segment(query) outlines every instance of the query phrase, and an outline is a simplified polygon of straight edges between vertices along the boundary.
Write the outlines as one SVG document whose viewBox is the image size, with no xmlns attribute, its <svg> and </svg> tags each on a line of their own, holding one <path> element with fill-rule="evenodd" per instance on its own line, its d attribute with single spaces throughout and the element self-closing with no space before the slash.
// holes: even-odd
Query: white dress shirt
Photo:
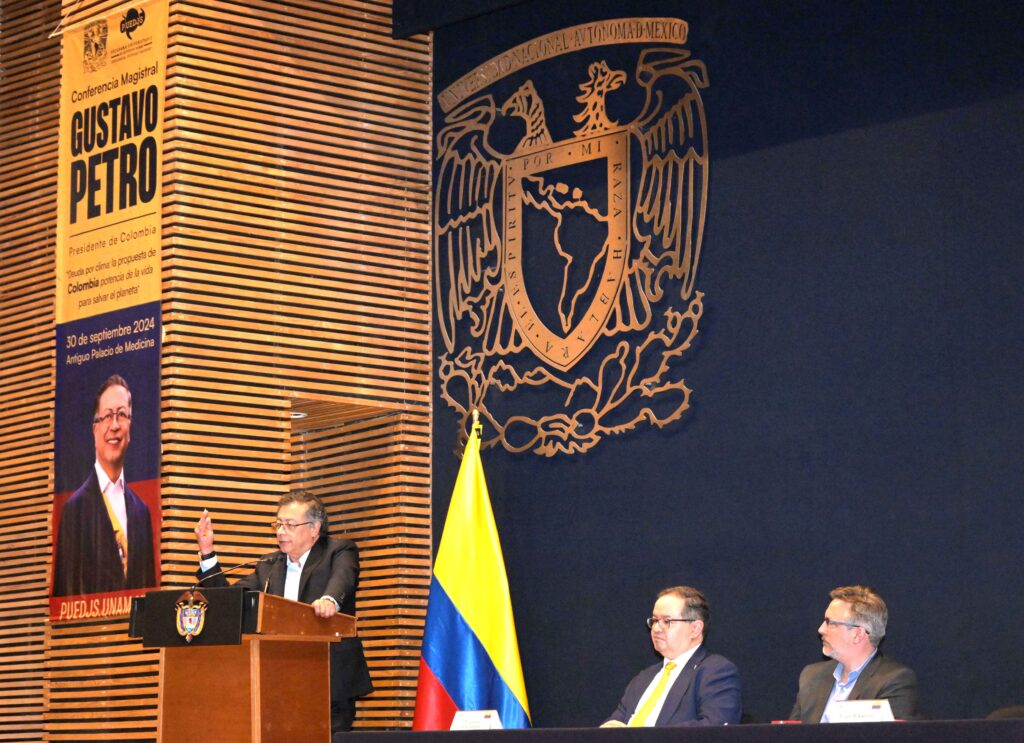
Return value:
<svg viewBox="0 0 1024 743">
<path fill-rule="evenodd" d="M 124 492 L 124 480 L 123 469 L 116 481 L 111 481 L 97 460 L 94 464 L 100 491 L 109 503 L 120 523 L 126 539 L 128 538 L 128 528 L 127 513 Z"/>
</svg>

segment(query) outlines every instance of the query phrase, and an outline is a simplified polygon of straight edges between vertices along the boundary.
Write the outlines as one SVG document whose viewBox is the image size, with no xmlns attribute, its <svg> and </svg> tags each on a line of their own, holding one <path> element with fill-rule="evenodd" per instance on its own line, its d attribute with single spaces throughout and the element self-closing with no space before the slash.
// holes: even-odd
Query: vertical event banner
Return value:
<svg viewBox="0 0 1024 743">
<path fill-rule="evenodd" d="M 58 212 L 56 254 L 56 367 L 53 538 L 54 551 L 50 605 L 51 621 L 85 619 L 127 614 L 131 597 L 159 585 L 160 486 L 160 285 L 163 118 L 168 9 L 166 0 L 141 3 L 70 27 L 63 33 L 58 176 Z"/>
</svg>

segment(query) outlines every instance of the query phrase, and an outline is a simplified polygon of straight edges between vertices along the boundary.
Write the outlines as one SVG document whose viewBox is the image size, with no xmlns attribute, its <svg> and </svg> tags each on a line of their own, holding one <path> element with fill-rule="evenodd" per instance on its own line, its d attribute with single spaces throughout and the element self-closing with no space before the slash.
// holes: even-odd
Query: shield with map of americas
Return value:
<svg viewBox="0 0 1024 743">
<path fill-rule="evenodd" d="M 580 138 L 517 153 L 505 161 L 504 252 L 502 279 L 514 321 L 527 344 L 544 361 L 566 372 L 588 352 L 606 324 L 625 273 L 629 235 L 628 132 L 620 130 L 599 136 Z M 561 276 L 552 277 L 557 290 L 538 297 L 530 294 L 531 285 L 552 283 L 530 275 L 532 263 L 549 272 L 552 263 L 561 269 Z M 544 252 L 543 260 L 531 261 L 523 255 L 532 251 Z M 606 189 L 585 188 L 583 183 L 603 182 Z M 595 171 L 604 178 L 591 178 Z"/>
</svg>

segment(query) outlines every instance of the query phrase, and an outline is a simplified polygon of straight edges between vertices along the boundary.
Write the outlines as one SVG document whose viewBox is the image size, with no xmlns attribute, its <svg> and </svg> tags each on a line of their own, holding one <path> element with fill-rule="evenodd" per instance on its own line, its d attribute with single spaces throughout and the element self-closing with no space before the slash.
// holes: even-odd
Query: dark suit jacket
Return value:
<svg viewBox="0 0 1024 743">
<path fill-rule="evenodd" d="M 156 582 L 151 520 L 148 507 L 129 487 L 125 487 L 128 539 L 128 564 L 126 577 L 121 561 L 118 547 L 99 485 L 95 469 L 63 506 L 59 522 L 54 559 L 53 596 L 66 596 L 154 587 Z"/>
<path fill-rule="evenodd" d="M 355 615 L 355 597 L 359 575 L 358 546 L 348 540 L 322 536 L 312 547 L 300 577 L 299 600 L 308 604 L 324 596 L 331 596 L 338 602 L 341 612 Z M 331 645 L 330 660 L 331 700 L 349 699 L 369 694 L 373 689 L 361 641 L 357 638 L 347 638 Z M 286 576 L 286 559 L 279 550 L 268 554 L 265 558 L 280 558 L 270 562 L 259 564 L 253 572 L 234 584 L 253 590 L 264 590 L 275 595 L 283 595 Z M 208 586 L 228 586 L 228 580 L 220 571 L 220 564 L 206 572 L 198 571 L 198 577 Z"/>
<path fill-rule="evenodd" d="M 702 645 L 695 652 L 670 689 L 656 723 L 656 727 L 679 726 L 706 726 L 740 723 L 742 709 L 740 683 L 737 667 L 721 655 L 709 654 Z M 626 723 L 635 711 L 644 692 L 651 682 L 664 668 L 660 662 L 638 673 L 629 684 L 616 710 L 609 719 Z"/>
<path fill-rule="evenodd" d="M 897 720 L 914 720 L 917 716 L 917 680 L 913 671 L 900 663 L 885 657 L 879 651 L 862 671 L 848 699 L 855 700 L 888 699 L 894 716 Z M 789 718 L 807 723 L 819 723 L 835 681 L 833 674 L 838 663 L 832 660 L 807 665 L 801 672 L 797 699 Z"/>
</svg>

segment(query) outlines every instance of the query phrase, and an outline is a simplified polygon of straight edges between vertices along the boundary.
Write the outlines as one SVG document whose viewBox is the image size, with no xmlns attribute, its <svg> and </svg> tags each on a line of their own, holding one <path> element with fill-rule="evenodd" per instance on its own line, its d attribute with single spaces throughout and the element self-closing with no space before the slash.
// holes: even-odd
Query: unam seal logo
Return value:
<svg viewBox="0 0 1024 743">
<path fill-rule="evenodd" d="M 483 64 L 437 95 L 444 116 L 437 133 L 434 212 L 436 308 L 444 348 L 438 369 L 442 397 L 459 415 L 462 438 L 468 435 L 471 411 L 477 408 L 496 432 L 485 444 L 549 456 L 586 452 L 610 435 L 622 435 L 644 424 L 663 427 L 679 419 L 689 407 L 691 391 L 682 377 L 682 360 L 694 340 L 703 310 L 702 293 L 694 289 L 706 214 L 709 170 L 706 120 L 700 91 L 708 86 L 707 68 L 684 48 L 688 26 L 678 19 L 619 19 L 565 29 L 528 42 Z"/>
<path fill-rule="evenodd" d="M 143 25 L 146 17 L 144 11 L 140 9 L 132 8 L 125 13 L 120 23 L 120 31 L 131 40 L 132 33 Z"/>
<path fill-rule="evenodd" d="M 108 26 L 106 20 L 99 20 L 85 25 L 83 33 L 83 66 L 90 72 L 95 72 L 106 66 L 108 62 L 107 48 Z"/>
</svg>

